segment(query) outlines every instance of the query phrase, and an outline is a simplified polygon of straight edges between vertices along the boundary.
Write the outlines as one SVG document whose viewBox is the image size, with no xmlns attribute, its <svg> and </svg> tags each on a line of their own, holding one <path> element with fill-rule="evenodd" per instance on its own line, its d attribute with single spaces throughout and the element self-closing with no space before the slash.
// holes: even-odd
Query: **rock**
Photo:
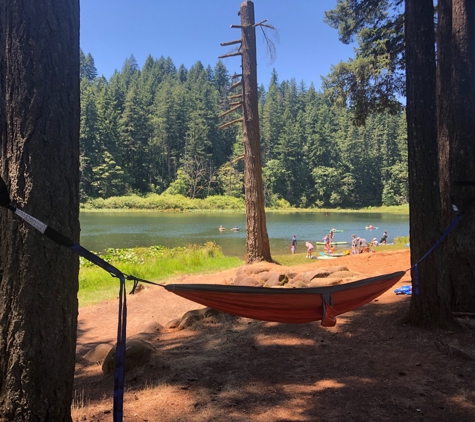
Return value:
<svg viewBox="0 0 475 422">
<path fill-rule="evenodd" d="M 261 286 L 262 284 L 260 281 L 255 278 L 251 276 L 243 274 L 235 278 L 234 283 L 234 285 L 239 286 Z"/>
<path fill-rule="evenodd" d="M 269 278 L 265 284 L 264 286 L 267 287 L 282 286 L 288 282 L 288 278 L 285 274 L 273 273 Z"/>
<path fill-rule="evenodd" d="M 125 372 L 138 367 L 146 365 L 150 361 L 154 347 L 149 343 L 138 339 L 126 340 L 125 363 Z M 103 363 L 102 368 L 103 374 L 107 376 L 113 375 L 115 370 L 116 350 L 116 346 L 111 348 Z"/>
<path fill-rule="evenodd" d="M 326 278 L 330 274 L 328 270 L 324 269 L 317 269 L 312 271 L 308 272 L 302 274 L 302 279 L 303 281 L 308 283 L 315 278 Z"/>
<path fill-rule="evenodd" d="M 185 313 L 181 319 L 181 320 L 178 326 L 178 329 L 185 329 L 192 326 L 194 323 L 200 320 L 204 319 L 204 309 L 192 310 Z"/>
<path fill-rule="evenodd" d="M 109 344 L 103 343 L 102 343 L 90 350 L 84 355 L 84 359 L 85 359 L 90 362 L 94 363 L 103 361 L 106 357 L 112 348 L 113 346 Z"/>
<path fill-rule="evenodd" d="M 345 266 L 339 265 L 341 266 L 334 266 L 327 269 L 328 272 L 330 273 L 334 273 L 338 271 L 349 271 L 349 269 Z"/>
<path fill-rule="evenodd" d="M 205 319 L 212 318 L 217 322 L 221 319 L 229 317 L 229 315 L 217 310 L 208 307 L 204 308 L 186 312 L 180 320 L 180 322 L 177 327 L 179 329 L 185 329 L 193 326 L 196 322 L 201 321 Z M 234 318 L 234 316 L 231 317 Z"/>
<path fill-rule="evenodd" d="M 257 274 L 256 276 L 259 281 L 263 283 L 267 282 L 269 278 L 270 278 L 274 275 L 272 274 L 274 273 L 267 271 Z"/>
<path fill-rule="evenodd" d="M 178 327 L 181 321 L 181 318 L 177 318 L 170 321 L 166 324 L 165 328 L 169 329 L 173 329 Z"/>
<path fill-rule="evenodd" d="M 299 280 L 294 283 L 291 284 L 292 287 L 305 288 L 306 288 L 310 287 L 309 283 L 305 283 L 304 281 L 300 280 Z"/>
<path fill-rule="evenodd" d="M 313 287 L 325 287 L 327 286 L 341 284 L 342 280 L 341 278 L 331 277 L 327 277 L 329 278 L 319 279 L 314 279 L 310 282 L 310 286 Z"/>
<path fill-rule="evenodd" d="M 300 274 L 291 270 L 287 270 L 285 273 L 289 280 L 292 279 L 293 279 L 298 275 Z"/>
<path fill-rule="evenodd" d="M 331 276 L 334 277 L 347 278 L 355 276 L 356 274 L 350 271 L 346 270 L 340 270 L 332 273 Z"/>
</svg>

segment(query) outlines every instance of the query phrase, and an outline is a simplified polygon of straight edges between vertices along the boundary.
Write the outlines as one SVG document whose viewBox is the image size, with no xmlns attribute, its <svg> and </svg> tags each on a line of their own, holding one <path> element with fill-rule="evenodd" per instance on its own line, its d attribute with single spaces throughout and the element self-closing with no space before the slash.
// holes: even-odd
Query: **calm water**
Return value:
<svg viewBox="0 0 475 422">
<path fill-rule="evenodd" d="M 166 247 L 183 246 L 189 244 L 202 244 L 208 241 L 212 241 L 221 246 L 225 255 L 243 257 L 246 252 L 245 243 L 245 213 L 188 213 L 118 212 L 102 213 L 84 212 L 80 214 L 81 228 L 81 245 L 92 251 L 101 252 L 108 248 L 128 248 L 142 246 L 162 245 Z M 349 213 L 266 213 L 267 227 L 271 249 L 271 253 L 277 255 L 289 252 L 290 239 L 295 234 L 299 242 L 297 252 L 305 252 L 305 241 L 315 242 L 320 241 L 333 227 L 344 232 L 335 234 L 334 240 L 351 242 L 351 235 L 355 234 L 370 241 L 375 237 L 379 240 L 384 230 L 388 231 L 388 242 L 393 242 L 395 237 L 409 236 L 409 216 L 380 213 Z M 228 229 L 235 226 L 240 227 L 240 232 L 233 232 Z M 365 227 L 371 225 L 379 228 L 375 230 L 366 230 Z M 222 232 L 218 230 L 220 224 L 228 230 Z"/>
</svg>

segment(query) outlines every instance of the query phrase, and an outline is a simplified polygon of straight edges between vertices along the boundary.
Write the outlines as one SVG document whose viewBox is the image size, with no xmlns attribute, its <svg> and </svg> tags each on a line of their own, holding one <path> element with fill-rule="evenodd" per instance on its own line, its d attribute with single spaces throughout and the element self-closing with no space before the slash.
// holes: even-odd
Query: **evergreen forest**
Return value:
<svg viewBox="0 0 475 422">
<path fill-rule="evenodd" d="M 181 65 L 178 69 L 170 58 L 147 58 L 141 70 L 133 56 L 125 60 L 121 70 L 114 73 L 109 80 L 97 74 L 93 57 L 81 52 L 81 123 L 80 136 L 81 158 L 81 201 L 135 194 L 145 197 L 151 193 L 181 195 L 192 199 L 218 195 L 244 198 L 242 131 L 239 123 L 220 129 L 221 125 L 240 117 L 240 110 L 218 117 L 233 106 L 233 75 L 220 60 L 213 68 L 198 62 L 188 69 Z M 265 197 L 267 207 L 327 208 L 357 208 L 386 205 L 400 205 L 408 202 L 408 181 L 406 119 L 403 111 L 391 114 L 381 113 L 369 115 L 364 126 L 354 126 L 351 107 L 333 104 L 324 93 L 295 80 L 280 81 L 275 69 L 267 86 L 259 86 L 259 109 Z"/>
</svg>

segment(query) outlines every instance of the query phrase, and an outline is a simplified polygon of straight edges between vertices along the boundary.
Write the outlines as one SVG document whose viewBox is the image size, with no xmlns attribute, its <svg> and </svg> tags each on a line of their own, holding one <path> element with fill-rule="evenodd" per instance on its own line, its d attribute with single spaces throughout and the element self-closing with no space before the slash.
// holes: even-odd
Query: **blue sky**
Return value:
<svg viewBox="0 0 475 422">
<path fill-rule="evenodd" d="M 182 64 L 188 69 L 198 61 L 214 68 L 219 56 L 231 51 L 233 46 L 223 47 L 219 43 L 240 39 L 240 29 L 230 29 L 230 24 L 241 24 L 238 14 L 241 0 L 81 0 L 81 24 L 80 45 L 85 54 L 91 53 L 99 74 L 109 78 L 115 69 L 120 70 L 125 60 L 133 54 L 140 68 L 149 54 L 156 59 L 162 56 L 171 58 L 177 68 Z M 337 31 L 323 22 L 325 11 L 335 8 L 336 0 L 254 0 L 255 20 L 259 22 L 265 19 L 278 30 L 278 39 L 268 32 L 276 48 L 276 56 L 273 64 L 266 54 L 266 46 L 261 31 L 257 30 L 258 83 L 268 87 L 272 68 L 276 69 L 280 81 L 296 78 L 297 83 L 304 81 L 307 87 L 313 82 L 318 91 L 321 85 L 321 75 L 328 74 L 332 65 L 353 56 L 353 46 L 344 45 L 339 41 Z M 240 59 L 235 57 L 223 59 L 224 64 L 230 73 L 239 72 Z"/>
</svg>

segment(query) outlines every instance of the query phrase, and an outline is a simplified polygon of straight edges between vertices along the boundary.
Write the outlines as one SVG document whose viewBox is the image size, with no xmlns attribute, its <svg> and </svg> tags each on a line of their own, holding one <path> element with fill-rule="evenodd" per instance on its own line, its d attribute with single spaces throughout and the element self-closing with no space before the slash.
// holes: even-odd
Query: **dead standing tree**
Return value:
<svg viewBox="0 0 475 422">
<path fill-rule="evenodd" d="M 222 117 L 242 108 L 242 118 L 236 119 L 224 124 L 220 128 L 226 127 L 232 124 L 242 122 L 243 130 L 244 158 L 244 177 L 246 212 L 246 237 L 247 259 L 248 264 L 259 261 L 272 261 L 266 223 L 262 177 L 262 165 L 260 145 L 260 137 L 258 107 L 257 67 L 256 52 L 256 41 L 255 28 L 266 21 L 255 24 L 254 15 L 254 5 L 252 1 L 244 1 L 240 7 L 241 25 L 231 25 L 231 28 L 241 28 L 241 39 L 220 44 L 224 46 L 240 44 L 238 51 L 219 57 L 222 58 L 241 55 L 242 61 L 242 75 L 234 75 L 235 79 L 241 77 L 241 80 L 231 85 L 231 90 L 241 86 L 241 94 L 233 95 L 229 99 L 238 101 L 230 103 L 231 108 L 219 116 Z"/>
</svg>

